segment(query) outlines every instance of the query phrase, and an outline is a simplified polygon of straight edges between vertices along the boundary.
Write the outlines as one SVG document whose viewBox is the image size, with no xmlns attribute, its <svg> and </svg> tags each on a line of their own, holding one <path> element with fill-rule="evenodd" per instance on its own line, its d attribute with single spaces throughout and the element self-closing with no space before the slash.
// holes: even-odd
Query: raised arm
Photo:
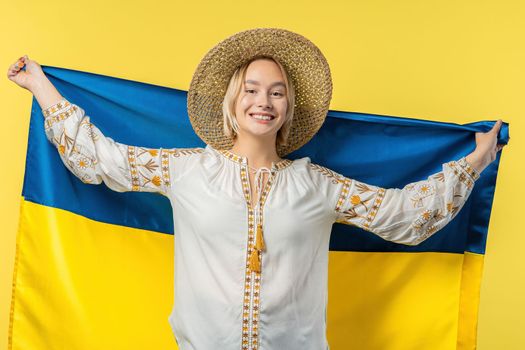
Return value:
<svg viewBox="0 0 525 350">
<path fill-rule="evenodd" d="M 421 181 L 408 184 L 403 189 L 393 188 L 388 189 L 371 185 L 342 176 L 334 172 L 330 173 L 333 192 L 329 190 L 335 213 L 335 222 L 357 226 L 374 233 L 387 240 L 408 245 L 416 245 L 428 238 L 442 228 L 455 217 L 467 200 L 479 175 L 496 157 L 496 153 L 502 149 L 503 145 L 497 145 L 497 135 L 502 124 L 499 120 L 489 132 L 476 134 L 477 149 L 467 156 L 455 161 L 451 161 L 442 165 L 442 170 Z"/>
<path fill-rule="evenodd" d="M 416 245 L 428 238 L 451 221 L 463 206 L 470 194 L 475 182 L 479 177 L 478 172 L 468 164 L 464 157 L 457 161 L 453 161 L 443 164 L 441 171 L 421 181 L 408 184 L 402 189 L 393 188 L 387 189 L 367 184 L 343 177 L 343 185 L 338 198 L 335 210 L 337 215 L 336 222 L 358 226 L 374 233 L 389 241 L 410 245 Z"/>
<path fill-rule="evenodd" d="M 131 191 L 158 192 L 165 195 L 171 185 L 171 178 L 174 155 L 178 162 L 182 162 L 184 157 L 177 157 L 180 150 L 155 149 L 125 145 L 114 141 L 110 137 L 105 137 L 97 127 L 91 123 L 90 117 L 86 115 L 83 109 L 64 99 L 45 75 L 37 62 L 30 60 L 26 57 L 22 58 L 13 65 L 8 72 L 9 79 L 32 92 L 40 105 L 45 119 L 45 130 L 47 137 L 56 147 L 66 167 L 81 180 L 86 183 L 99 184 L 103 182 L 110 188 L 118 192 Z M 20 70 L 25 65 L 26 71 Z"/>
<path fill-rule="evenodd" d="M 55 145 L 65 166 L 83 182 L 91 184 L 99 184 L 103 182 L 111 189 L 121 192 L 128 191 L 157 192 L 166 195 L 170 184 L 170 154 L 175 150 L 156 149 L 126 145 L 114 141 L 110 138 L 104 136 L 80 107 L 65 100 L 61 101 L 43 111 L 45 122 L 45 130 L 48 140 Z"/>
</svg>

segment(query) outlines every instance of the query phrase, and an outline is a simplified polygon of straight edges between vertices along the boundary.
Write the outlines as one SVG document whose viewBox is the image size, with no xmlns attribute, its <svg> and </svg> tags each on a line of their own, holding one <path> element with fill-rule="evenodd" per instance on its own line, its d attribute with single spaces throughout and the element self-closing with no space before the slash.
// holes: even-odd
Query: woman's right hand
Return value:
<svg viewBox="0 0 525 350">
<path fill-rule="evenodd" d="M 18 85 L 30 91 L 32 91 L 39 84 L 47 79 L 40 65 L 35 61 L 29 59 L 27 55 L 25 55 L 17 60 L 16 62 L 9 67 L 7 74 L 8 79 L 12 81 Z M 25 66 L 25 70 L 21 69 Z"/>
<path fill-rule="evenodd" d="M 29 59 L 27 55 L 22 57 L 9 67 L 7 74 L 8 79 L 14 82 L 18 85 L 30 91 L 34 96 L 43 110 L 63 100 L 63 98 L 47 77 L 39 64 L 35 61 Z M 25 70 L 21 69 L 25 66 Z"/>
</svg>

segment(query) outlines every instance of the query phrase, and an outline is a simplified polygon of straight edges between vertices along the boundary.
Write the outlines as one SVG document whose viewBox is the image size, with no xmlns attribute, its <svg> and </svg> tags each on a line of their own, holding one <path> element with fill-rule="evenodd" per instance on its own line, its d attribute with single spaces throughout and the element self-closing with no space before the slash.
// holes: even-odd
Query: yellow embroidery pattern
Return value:
<svg viewBox="0 0 525 350">
<path fill-rule="evenodd" d="M 445 178 L 444 173 L 442 172 L 440 172 L 438 173 L 434 175 L 433 174 L 433 178 L 439 181 L 440 182 L 444 182 Z"/>
<path fill-rule="evenodd" d="M 161 165 L 162 173 L 162 177 L 165 184 L 168 188 L 171 184 L 170 178 L 169 159 L 169 153 L 162 149 L 161 154 L 161 160 L 162 164 Z"/>
<path fill-rule="evenodd" d="M 475 181 L 479 178 L 479 173 L 472 168 L 466 161 L 464 157 L 458 161 L 452 161 L 447 164 L 453 169 L 454 174 L 458 177 L 461 182 L 465 184 L 468 189 L 471 190 L 473 186 Z"/>
<path fill-rule="evenodd" d="M 423 206 L 423 199 L 435 194 L 435 187 L 431 185 L 428 181 L 423 181 L 425 182 L 420 182 L 415 184 L 411 184 L 406 187 L 409 191 L 415 193 L 410 198 L 413 204 L 414 208 Z"/>
<path fill-rule="evenodd" d="M 160 189 L 163 185 L 169 187 L 171 183 L 170 174 L 170 155 L 177 157 L 193 154 L 203 153 L 203 149 L 199 148 L 163 149 L 159 150 L 133 146 L 127 146 L 129 168 L 131 179 L 132 191 L 139 191 L 143 188 L 150 187 Z"/>
<path fill-rule="evenodd" d="M 347 224 L 355 224 L 355 219 L 360 218 L 364 219 L 361 227 L 366 230 L 369 230 L 372 223 L 377 214 L 385 195 L 385 189 L 378 187 L 372 187 L 360 182 L 354 180 L 356 192 L 350 192 L 351 179 L 344 178 L 343 186 L 338 199 L 335 210 L 342 215 L 335 222 Z M 369 191 L 376 194 L 369 195 L 365 200 L 363 194 L 368 193 Z M 349 208 L 343 209 L 346 203 L 350 204 Z M 370 201 L 373 201 L 371 206 L 369 207 Z"/>
<path fill-rule="evenodd" d="M 47 118 L 48 117 L 54 113 L 61 110 L 62 109 L 70 106 L 70 104 L 68 101 L 64 100 L 61 101 L 54 105 L 49 107 L 46 109 L 42 111 L 43 116 Z"/>
<path fill-rule="evenodd" d="M 455 216 L 459 210 L 460 206 L 459 205 L 455 206 L 454 206 L 456 198 L 460 198 L 464 197 L 460 194 L 457 194 L 454 188 L 453 195 L 453 200 L 454 201 L 447 203 L 447 211 L 451 213 L 452 214 L 452 218 L 455 217 Z"/>
<path fill-rule="evenodd" d="M 457 215 L 464 201 L 462 192 L 464 184 L 468 191 L 472 189 L 475 179 L 479 178 L 479 174 L 463 158 L 458 161 L 447 162 L 448 169 L 433 175 L 427 180 L 408 184 L 402 189 L 405 193 L 404 200 L 411 201 L 414 208 L 423 208 L 420 212 L 414 215 L 412 226 L 418 233 L 417 241 L 422 241 L 437 231 L 449 221 Z M 335 209 L 338 214 L 336 222 L 360 226 L 364 229 L 369 231 L 386 194 L 386 190 L 381 188 L 354 181 L 356 186 L 352 189 L 350 180 L 345 178 Z M 462 188 L 453 188 L 452 198 L 446 200 L 443 208 L 431 209 L 425 206 L 424 198 L 436 196 L 439 187 L 444 185 L 445 175 L 450 170 L 456 177 L 453 182 L 455 186 L 457 178 L 457 185 Z M 372 205 L 369 209 L 370 200 L 374 200 Z M 363 219 L 361 225 L 357 219 Z M 371 195 L 367 192 L 377 193 Z"/>
<path fill-rule="evenodd" d="M 329 178 L 330 178 L 333 184 L 343 183 L 345 182 L 344 177 L 337 173 L 325 167 L 313 163 L 309 163 L 310 168 L 311 168 L 319 172 Z"/>
<path fill-rule="evenodd" d="M 175 148 L 177 149 L 165 150 L 164 149 L 165 152 L 170 154 L 174 157 L 177 157 L 189 155 L 203 153 L 205 149 L 201 148 Z"/>
<path fill-rule="evenodd" d="M 170 186 L 171 182 L 170 175 L 170 155 L 177 157 L 200 153 L 205 150 L 201 148 L 185 148 L 168 150 L 143 148 L 132 146 L 119 145 L 123 147 L 121 151 L 126 152 L 129 166 L 130 187 L 132 191 L 139 191 L 146 188 L 150 190 L 163 192 L 163 186 Z M 88 142 L 84 147 L 79 139 L 72 138 L 67 135 L 62 125 L 56 127 L 58 136 L 54 136 L 52 141 L 56 146 L 61 157 L 73 173 L 84 182 L 91 183 L 95 180 L 97 159 L 92 154 L 90 150 L 92 145 Z M 46 130 L 55 126 L 55 124 L 64 120 L 78 110 L 77 106 L 64 100 L 42 111 L 45 118 L 45 124 Z M 104 137 L 90 121 L 88 116 L 80 121 L 77 136 L 85 136 L 94 143 Z"/>
<path fill-rule="evenodd" d="M 430 236 L 439 230 L 442 225 L 442 220 L 446 218 L 445 215 L 442 214 L 440 209 L 436 209 L 432 210 L 426 209 L 419 215 L 412 225 L 412 226 L 416 231 L 420 232 L 417 241 L 421 242 L 421 241 L 425 240 Z M 423 234 L 420 230 L 424 230 Z"/>
<path fill-rule="evenodd" d="M 336 207 L 335 211 L 339 212 L 342 206 L 346 201 L 347 197 L 349 193 L 349 188 L 351 183 L 351 179 L 345 178 L 342 189 L 339 196 Z"/>
<path fill-rule="evenodd" d="M 218 152 L 227 158 L 235 162 L 240 163 L 242 162 L 242 158 L 239 156 L 227 150 L 218 150 Z"/>
<path fill-rule="evenodd" d="M 414 222 L 413 225 L 414 228 L 419 229 L 423 228 L 426 225 L 432 220 L 436 221 L 437 222 L 445 218 L 446 217 L 442 214 L 440 209 L 430 210 L 431 209 L 426 209 L 420 214 Z"/>
<path fill-rule="evenodd" d="M 58 137 L 54 137 L 52 141 L 57 148 L 60 155 L 70 170 L 84 183 L 92 183 L 93 179 L 86 170 L 89 169 L 95 170 L 96 160 L 88 155 L 84 154 L 78 146 L 73 147 L 74 143 L 74 139 L 70 137 L 63 131 Z M 67 153 L 68 157 L 65 157 Z"/>
<path fill-rule="evenodd" d="M 217 150 L 219 153 L 228 159 L 238 163 L 240 164 L 243 162 L 243 158 L 233 153 L 228 150 Z M 276 170 L 281 170 L 287 167 L 293 163 L 294 162 L 288 159 L 283 159 L 273 164 Z"/>
<path fill-rule="evenodd" d="M 446 202 L 445 213 L 442 213 L 441 209 L 426 209 L 421 212 L 411 226 L 419 233 L 418 241 L 423 241 L 436 232 L 443 226 L 453 218 L 454 218 L 459 211 L 461 205 L 456 203 L 458 198 L 464 197 L 455 190 L 454 188 L 452 202 Z M 451 219 L 447 219 L 448 215 L 450 215 Z M 420 232 L 424 230 L 424 233 Z"/>
<path fill-rule="evenodd" d="M 260 282 L 261 278 L 261 272 L 253 271 L 250 268 L 250 257 L 255 247 L 255 213 L 251 205 L 251 196 L 247 168 L 247 164 L 242 164 L 240 171 L 243 191 L 248 210 L 248 235 L 247 250 L 245 266 L 245 279 L 243 297 L 242 343 L 242 350 L 254 350 L 258 349 L 259 322 Z M 276 169 L 272 169 L 268 178 L 266 185 L 261 194 L 260 202 L 260 208 L 262 208 L 269 193 L 276 174 Z M 228 158 L 241 163 L 242 159 L 234 155 L 230 158 L 227 154 Z M 260 222 L 263 223 L 263 213 L 261 209 L 260 214 Z M 280 162 L 285 166 L 289 165 L 288 163 Z M 261 266 L 262 264 L 262 255 L 261 257 Z"/>
<path fill-rule="evenodd" d="M 99 139 L 99 135 L 95 132 L 94 125 L 90 122 L 88 118 L 86 118 L 82 120 L 80 124 L 81 128 L 84 129 L 86 134 L 94 141 L 98 141 Z"/>
<path fill-rule="evenodd" d="M 131 178 L 132 182 L 132 191 L 139 191 L 140 187 L 140 183 L 138 173 L 135 154 L 136 154 L 136 147 L 132 146 L 128 146 L 128 160 L 130 171 Z"/>
<path fill-rule="evenodd" d="M 373 205 L 367 216 L 365 221 L 363 224 L 364 228 L 369 228 L 375 217 L 380 207 L 384 197 L 385 191 L 385 189 L 381 188 L 379 188 Z"/>
<path fill-rule="evenodd" d="M 479 172 L 476 170 L 467 162 L 465 157 L 464 157 L 457 161 L 459 167 L 460 165 L 475 182 L 480 176 Z"/>
<path fill-rule="evenodd" d="M 45 119 L 45 128 L 46 130 L 50 128 L 56 123 L 62 121 L 66 119 L 73 114 L 77 110 L 77 106 L 71 106 L 73 107 L 67 109 L 63 112 L 56 115 L 50 116 L 46 118 Z"/>
<path fill-rule="evenodd" d="M 293 163 L 294 162 L 288 159 L 284 159 L 274 164 L 275 169 L 280 170 L 281 170 L 287 167 Z"/>
<path fill-rule="evenodd" d="M 374 186 L 374 189 L 363 183 L 356 181 L 355 182 L 356 193 L 352 194 L 350 191 L 352 180 L 341 175 L 327 168 L 316 164 L 310 163 L 310 167 L 330 179 L 333 184 L 343 183 L 336 205 L 335 210 L 343 215 L 336 221 L 340 223 L 352 224 L 354 219 L 363 217 L 364 221 L 361 226 L 365 229 L 368 229 L 376 216 L 385 195 L 385 189 Z M 364 200 L 362 195 L 368 192 L 375 192 L 376 196 L 365 199 Z M 349 201 L 351 205 L 348 209 L 342 210 L 344 205 Z M 364 208 L 364 213 L 360 214 L 358 212 L 360 207 Z M 373 200 L 373 204 L 369 207 L 369 202 Z"/>
</svg>

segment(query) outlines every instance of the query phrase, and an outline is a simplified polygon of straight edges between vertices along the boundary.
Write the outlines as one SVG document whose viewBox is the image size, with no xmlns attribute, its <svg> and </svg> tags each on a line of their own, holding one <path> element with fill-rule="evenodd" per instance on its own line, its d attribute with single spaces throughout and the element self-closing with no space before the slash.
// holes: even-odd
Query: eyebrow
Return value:
<svg viewBox="0 0 525 350">
<path fill-rule="evenodd" d="M 270 85 L 270 87 L 276 86 L 279 85 L 285 88 L 286 86 L 284 82 L 282 82 L 278 81 L 280 82 L 275 82 Z M 253 80 L 247 80 L 246 79 L 245 84 L 250 84 L 259 85 L 261 84 L 257 81 Z"/>
</svg>

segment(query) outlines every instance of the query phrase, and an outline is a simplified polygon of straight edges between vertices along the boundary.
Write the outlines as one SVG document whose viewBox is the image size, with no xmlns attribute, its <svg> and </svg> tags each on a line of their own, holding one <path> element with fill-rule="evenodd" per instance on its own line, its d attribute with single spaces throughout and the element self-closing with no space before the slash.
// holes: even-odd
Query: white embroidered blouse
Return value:
<svg viewBox="0 0 525 350">
<path fill-rule="evenodd" d="M 417 245 L 448 223 L 465 203 L 479 175 L 463 158 L 443 164 L 442 170 L 424 180 L 406 185 L 403 189 L 385 189 L 345 177 L 324 167 L 311 163 L 308 157 L 292 161 L 287 159 L 272 164 L 266 185 L 260 193 L 259 210 L 251 209 L 247 159 L 225 150 L 217 150 L 212 147 L 177 149 L 154 149 L 120 144 L 103 135 L 81 108 L 64 100 L 44 111 L 46 135 L 56 147 L 66 167 L 85 183 L 98 184 L 102 182 L 115 191 L 135 191 L 158 192 L 168 197 L 172 203 L 175 238 L 175 287 L 174 306 L 169 320 L 179 348 L 183 350 L 248 349 L 328 349 L 326 335 L 327 274 L 330 232 L 335 222 L 358 226 L 388 240 L 407 245 Z M 262 225 L 264 248 L 256 247 L 257 223 Z M 254 255 L 261 268 L 249 261 Z"/>
</svg>

